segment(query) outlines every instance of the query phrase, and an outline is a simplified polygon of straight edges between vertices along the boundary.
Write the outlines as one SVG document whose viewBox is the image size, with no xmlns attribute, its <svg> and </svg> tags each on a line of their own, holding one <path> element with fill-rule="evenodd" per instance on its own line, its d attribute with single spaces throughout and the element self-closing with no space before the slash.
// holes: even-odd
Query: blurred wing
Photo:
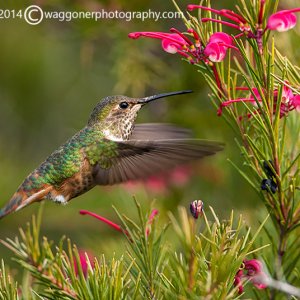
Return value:
<svg viewBox="0 0 300 300">
<path fill-rule="evenodd" d="M 161 140 L 131 140 L 118 143 L 117 153 L 118 153 L 117 157 L 111 159 L 111 167 L 106 169 L 98 165 L 95 166 L 93 172 L 95 183 L 101 185 L 110 185 L 123 182 L 130 180 L 134 180 L 146 178 L 159 172 L 165 171 L 178 165 L 186 163 L 207 156 L 212 155 L 224 148 L 223 144 L 216 142 L 193 139 L 163 139 Z"/>
<path fill-rule="evenodd" d="M 132 133 L 132 134 L 129 139 L 132 140 L 154 140 L 175 139 L 181 139 L 190 138 L 191 136 L 191 131 L 186 129 L 174 126 L 169 124 L 151 123 L 147 123 L 143 124 L 136 124 Z"/>
</svg>

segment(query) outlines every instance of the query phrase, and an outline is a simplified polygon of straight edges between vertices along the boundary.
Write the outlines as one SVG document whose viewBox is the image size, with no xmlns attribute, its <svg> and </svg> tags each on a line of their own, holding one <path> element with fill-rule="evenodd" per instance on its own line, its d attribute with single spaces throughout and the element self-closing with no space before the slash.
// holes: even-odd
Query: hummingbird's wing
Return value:
<svg viewBox="0 0 300 300">
<path fill-rule="evenodd" d="M 177 127 L 173 125 L 169 124 L 153 123 L 146 123 L 142 124 L 136 124 L 132 133 L 129 139 L 132 140 L 150 140 L 173 139 L 181 139 L 190 138 L 192 134 L 190 130 L 183 128 Z"/>
<path fill-rule="evenodd" d="M 224 145 L 218 142 L 208 141 L 193 139 L 184 139 L 177 139 L 142 140 L 131 140 L 123 142 L 118 142 L 116 151 L 117 156 L 111 159 L 110 168 L 103 168 L 98 164 L 95 165 L 93 171 L 93 175 L 95 183 L 101 185 L 110 185 L 127 181 L 132 180 L 142 179 L 163 171 L 170 169 L 178 165 L 186 163 L 207 156 L 212 155 L 223 149 Z"/>
</svg>

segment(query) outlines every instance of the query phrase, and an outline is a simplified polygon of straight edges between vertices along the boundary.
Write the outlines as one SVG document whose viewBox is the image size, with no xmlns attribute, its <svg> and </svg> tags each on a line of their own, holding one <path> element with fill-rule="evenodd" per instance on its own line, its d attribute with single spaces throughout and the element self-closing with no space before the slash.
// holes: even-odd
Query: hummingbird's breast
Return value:
<svg viewBox="0 0 300 300">
<path fill-rule="evenodd" d="M 76 197 L 86 192 L 95 186 L 94 180 L 92 174 L 92 169 L 91 165 L 87 159 L 85 159 L 82 164 L 79 172 L 75 173 L 74 175 L 69 178 L 65 179 L 59 187 L 53 192 L 49 195 L 52 200 L 59 202 L 67 202 L 71 199 Z M 63 199 L 62 201 L 59 199 Z"/>
</svg>

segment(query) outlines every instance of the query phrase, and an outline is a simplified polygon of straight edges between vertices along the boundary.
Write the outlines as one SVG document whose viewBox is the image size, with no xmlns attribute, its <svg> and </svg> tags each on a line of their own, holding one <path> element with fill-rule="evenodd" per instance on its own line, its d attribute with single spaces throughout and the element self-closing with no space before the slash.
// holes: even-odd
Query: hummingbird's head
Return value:
<svg viewBox="0 0 300 300">
<path fill-rule="evenodd" d="M 129 137 L 133 129 L 135 120 L 137 116 L 139 110 L 146 104 L 152 101 L 162 98 L 170 96 L 188 93 L 193 92 L 189 90 L 180 91 L 160 94 L 142 98 L 130 98 L 126 96 L 119 95 L 115 96 L 109 96 L 101 100 L 96 106 L 93 110 L 88 121 L 88 126 L 99 125 L 102 131 L 107 138 L 117 141 L 128 140 Z"/>
</svg>

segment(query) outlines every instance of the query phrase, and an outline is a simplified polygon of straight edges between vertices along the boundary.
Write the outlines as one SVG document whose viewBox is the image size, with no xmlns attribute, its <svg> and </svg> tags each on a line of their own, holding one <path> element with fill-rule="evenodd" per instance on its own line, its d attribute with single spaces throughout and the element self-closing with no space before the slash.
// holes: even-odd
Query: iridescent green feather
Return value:
<svg viewBox="0 0 300 300">
<path fill-rule="evenodd" d="M 116 153 L 117 146 L 115 142 L 110 141 L 106 140 L 106 141 L 101 143 L 97 142 L 86 148 L 86 153 L 88 158 L 91 165 L 95 165 L 97 162 L 102 168 L 106 169 L 112 166 L 112 159 L 117 156 L 117 151 Z"/>
<path fill-rule="evenodd" d="M 39 189 L 45 184 L 50 184 L 54 186 L 58 186 L 65 180 L 71 177 L 80 171 L 81 164 L 86 156 L 92 166 L 98 162 L 104 168 L 109 167 L 111 159 L 115 154 L 116 147 L 115 143 L 104 139 L 104 137 L 100 129 L 95 126 L 87 126 L 79 132 L 52 154 L 41 164 L 39 168 L 29 175 L 22 185 L 23 190 L 28 192 L 33 189 Z"/>
</svg>

